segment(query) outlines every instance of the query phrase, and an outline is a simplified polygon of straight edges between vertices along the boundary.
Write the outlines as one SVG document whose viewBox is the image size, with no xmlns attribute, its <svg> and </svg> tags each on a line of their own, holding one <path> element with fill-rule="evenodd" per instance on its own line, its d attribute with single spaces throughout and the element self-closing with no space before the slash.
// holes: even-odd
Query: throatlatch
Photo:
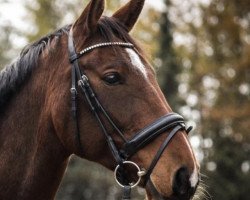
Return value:
<svg viewBox="0 0 250 200">
<path fill-rule="evenodd" d="M 176 113 L 170 113 L 161 117 L 137 133 L 136 133 L 134 137 L 130 139 L 126 139 L 124 135 L 116 125 L 108 113 L 99 101 L 90 84 L 87 75 L 79 68 L 78 59 L 87 53 L 97 48 L 102 48 L 112 46 L 117 46 L 129 48 L 134 48 L 134 44 L 123 42 L 112 42 L 100 43 L 86 48 L 79 53 L 76 53 L 73 38 L 73 28 L 71 28 L 69 33 L 68 42 L 69 59 L 72 66 L 72 85 L 70 89 L 72 98 L 72 112 L 73 118 L 76 124 L 76 138 L 81 154 L 83 153 L 79 127 L 77 119 L 77 101 L 78 87 L 86 99 L 86 100 L 103 133 L 115 160 L 117 164 L 117 166 L 114 171 L 115 180 L 123 189 L 123 193 L 122 200 L 130 200 L 131 189 L 139 185 L 146 186 L 154 169 L 162 154 L 172 139 L 179 131 L 183 130 L 187 132 L 191 131 L 192 127 L 186 129 L 183 117 Z M 149 167 L 147 170 L 143 170 L 135 163 L 128 160 L 141 149 L 165 132 L 169 132 L 165 140 L 160 147 Z M 111 135 L 108 132 L 103 121 L 102 120 L 101 115 L 105 117 L 105 118 L 124 142 L 123 148 L 118 149 Z M 137 172 L 136 176 L 138 177 L 137 182 L 130 182 L 126 173 L 126 166 L 134 167 Z"/>
</svg>

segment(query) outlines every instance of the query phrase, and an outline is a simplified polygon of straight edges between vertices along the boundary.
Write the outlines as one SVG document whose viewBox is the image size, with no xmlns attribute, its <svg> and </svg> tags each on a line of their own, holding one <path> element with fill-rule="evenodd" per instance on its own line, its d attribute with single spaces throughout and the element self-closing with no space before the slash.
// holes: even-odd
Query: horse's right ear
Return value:
<svg viewBox="0 0 250 200">
<path fill-rule="evenodd" d="M 96 30 L 98 21 L 101 17 L 104 10 L 105 4 L 105 0 L 91 0 L 87 6 L 84 10 L 81 15 L 77 20 L 74 25 L 75 28 L 80 29 L 83 34 L 87 34 L 88 35 Z"/>
<path fill-rule="evenodd" d="M 141 12 L 144 5 L 145 0 L 130 0 L 128 3 L 113 14 L 113 17 L 120 21 L 127 29 L 128 32 L 131 31 L 131 30 L 135 24 Z"/>
</svg>

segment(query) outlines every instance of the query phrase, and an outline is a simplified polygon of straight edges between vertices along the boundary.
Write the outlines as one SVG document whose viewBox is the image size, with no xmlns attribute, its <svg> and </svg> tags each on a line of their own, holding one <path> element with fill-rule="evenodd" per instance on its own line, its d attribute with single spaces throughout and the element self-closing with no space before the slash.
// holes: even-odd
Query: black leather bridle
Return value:
<svg viewBox="0 0 250 200">
<path fill-rule="evenodd" d="M 117 46 L 129 48 L 134 48 L 134 45 L 130 43 L 116 42 L 100 43 L 86 48 L 79 53 L 76 52 L 73 37 L 73 29 L 71 28 L 68 38 L 68 43 L 69 59 L 72 66 L 72 84 L 71 88 L 72 108 L 73 117 L 76 123 L 76 135 L 80 151 L 82 151 L 82 146 L 77 118 L 77 86 L 85 97 L 87 102 L 103 133 L 115 160 L 117 164 L 115 171 L 115 176 L 116 180 L 124 189 L 123 199 L 130 199 L 130 191 L 132 187 L 134 187 L 140 183 L 142 176 L 143 178 L 143 185 L 146 186 L 152 172 L 165 149 L 171 140 L 179 130 L 183 130 L 188 133 L 193 127 L 186 129 L 183 117 L 176 113 L 171 113 L 164 115 L 135 134 L 134 138 L 127 139 L 113 121 L 100 102 L 94 92 L 89 82 L 87 75 L 79 67 L 78 59 L 85 54 L 93 49 L 110 46 Z M 160 135 L 166 131 L 170 131 L 165 140 L 160 147 L 149 167 L 146 171 L 141 169 L 138 165 L 133 162 L 128 160 L 130 158 L 140 150 Z M 111 136 L 108 132 L 102 120 L 101 116 L 102 114 L 105 118 L 114 129 L 124 142 L 123 148 L 119 149 Z M 137 174 L 139 178 L 137 182 L 134 184 L 128 182 L 124 168 L 127 163 L 133 165 L 139 170 Z"/>
</svg>

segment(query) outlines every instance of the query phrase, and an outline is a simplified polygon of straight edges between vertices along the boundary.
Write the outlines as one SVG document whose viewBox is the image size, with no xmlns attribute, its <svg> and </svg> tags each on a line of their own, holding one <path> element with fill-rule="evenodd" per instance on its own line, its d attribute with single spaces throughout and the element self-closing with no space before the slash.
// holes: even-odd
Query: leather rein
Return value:
<svg viewBox="0 0 250 200">
<path fill-rule="evenodd" d="M 130 199 L 130 195 L 131 189 L 141 183 L 141 179 L 143 178 L 142 186 L 146 186 L 154 169 L 162 154 L 172 139 L 178 131 L 183 130 L 189 133 L 193 127 L 186 128 L 183 117 L 176 113 L 170 113 L 161 117 L 141 130 L 131 139 L 127 139 L 121 131 L 116 125 L 108 113 L 101 104 L 94 92 L 87 76 L 79 66 L 78 59 L 85 55 L 87 53 L 94 49 L 111 46 L 119 46 L 125 48 L 134 48 L 134 45 L 130 43 L 116 42 L 100 43 L 86 48 L 79 53 L 76 52 L 73 37 L 73 30 L 71 27 L 68 38 L 68 42 L 69 60 L 72 66 L 72 77 L 71 90 L 72 112 L 73 118 L 76 124 L 76 137 L 80 151 L 83 152 L 83 146 L 82 148 L 81 138 L 77 116 L 77 101 L 78 89 L 81 91 L 87 102 L 95 118 L 103 133 L 112 154 L 117 164 L 114 173 L 115 179 L 119 185 L 123 188 L 124 193 L 122 199 Z M 131 157 L 165 131 L 170 131 L 165 140 L 160 147 L 147 170 L 142 169 L 135 163 L 129 160 Z M 112 137 L 108 132 L 100 115 L 104 116 L 107 121 L 121 138 L 124 143 L 123 147 L 120 150 L 116 145 Z M 125 165 L 130 165 L 137 170 L 138 179 L 136 183 L 129 183 L 125 169 Z"/>
</svg>

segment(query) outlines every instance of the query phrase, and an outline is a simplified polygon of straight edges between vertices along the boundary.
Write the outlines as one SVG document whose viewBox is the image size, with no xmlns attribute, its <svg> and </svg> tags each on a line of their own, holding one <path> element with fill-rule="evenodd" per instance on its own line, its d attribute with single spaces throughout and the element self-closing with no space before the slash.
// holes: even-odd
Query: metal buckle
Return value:
<svg viewBox="0 0 250 200">
<path fill-rule="evenodd" d="M 146 171 L 140 169 L 140 167 L 135 163 L 131 161 L 124 161 L 123 164 L 128 164 L 132 165 L 138 169 L 137 175 L 138 177 L 138 179 L 136 183 L 129 183 L 129 186 L 132 188 L 136 187 L 140 182 L 143 175 L 144 176 L 146 173 Z M 121 165 L 117 165 L 117 166 L 114 171 L 114 176 L 117 183 L 117 184 L 123 188 L 126 186 L 124 185 L 118 181 L 117 176 L 117 172 L 120 166 Z"/>
<path fill-rule="evenodd" d="M 75 87 L 74 89 L 73 86 L 70 90 L 71 94 L 77 95 L 77 91 Z"/>
<path fill-rule="evenodd" d="M 86 84 L 88 81 L 88 79 L 86 75 L 82 75 L 81 79 L 78 81 L 78 86 L 82 86 L 80 85 L 85 86 L 86 86 Z"/>
<path fill-rule="evenodd" d="M 83 81 L 88 81 L 88 77 L 87 76 L 83 74 L 82 77 Z"/>
<path fill-rule="evenodd" d="M 78 82 L 78 86 L 85 86 L 84 82 L 82 81 L 84 80 L 79 80 Z"/>
</svg>

